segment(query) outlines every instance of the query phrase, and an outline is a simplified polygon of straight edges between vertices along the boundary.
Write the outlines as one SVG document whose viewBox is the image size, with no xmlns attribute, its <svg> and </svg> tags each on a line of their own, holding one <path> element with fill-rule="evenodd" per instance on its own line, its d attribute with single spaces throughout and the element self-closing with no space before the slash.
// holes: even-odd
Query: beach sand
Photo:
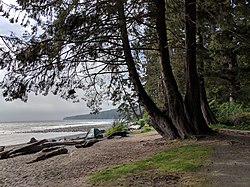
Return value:
<svg viewBox="0 0 250 187">
<path fill-rule="evenodd" d="M 56 156 L 45 160 L 30 164 L 26 164 L 26 162 L 33 160 L 41 153 L 20 156 L 3 160 L 0 160 L 0 186 L 3 187 L 66 187 L 70 186 L 73 187 L 82 187 L 87 186 L 85 179 L 86 175 L 92 172 L 96 171 L 105 166 L 116 164 L 131 162 L 131 161 L 138 160 L 163 150 L 166 148 L 166 144 L 158 142 L 163 140 L 161 138 L 155 131 L 144 134 L 132 134 L 127 137 L 121 138 L 107 139 L 99 142 L 88 148 L 83 148 L 77 149 L 73 146 L 65 146 L 69 150 L 68 154 Z"/>
</svg>

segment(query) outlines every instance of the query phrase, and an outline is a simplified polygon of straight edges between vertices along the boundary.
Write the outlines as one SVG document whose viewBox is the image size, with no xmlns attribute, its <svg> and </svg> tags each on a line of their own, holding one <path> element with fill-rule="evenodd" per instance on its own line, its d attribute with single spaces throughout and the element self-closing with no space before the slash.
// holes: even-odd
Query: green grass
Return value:
<svg viewBox="0 0 250 187">
<path fill-rule="evenodd" d="M 212 149 L 211 147 L 207 147 L 198 145 L 184 145 L 186 146 L 177 147 L 168 149 L 165 151 L 143 160 L 132 163 L 113 166 L 113 167 L 106 168 L 89 176 L 88 177 L 88 182 L 92 184 L 104 186 L 109 186 L 115 181 L 119 179 L 125 178 L 134 174 L 143 173 L 148 172 L 149 177 L 157 172 L 157 175 L 162 174 L 169 172 L 183 172 L 194 171 L 203 165 L 205 158 Z"/>
<path fill-rule="evenodd" d="M 250 125 L 248 124 L 244 124 L 230 125 L 220 124 L 217 124 L 209 126 L 213 129 L 220 129 L 224 128 L 227 129 L 242 130 L 246 130 L 250 131 Z"/>
</svg>

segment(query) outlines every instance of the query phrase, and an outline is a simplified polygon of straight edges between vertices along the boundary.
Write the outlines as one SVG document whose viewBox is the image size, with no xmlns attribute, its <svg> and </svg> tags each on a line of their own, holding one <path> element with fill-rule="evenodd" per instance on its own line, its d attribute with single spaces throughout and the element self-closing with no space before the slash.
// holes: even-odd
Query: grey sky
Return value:
<svg viewBox="0 0 250 187">
<path fill-rule="evenodd" d="M 7 121 L 22 121 L 45 120 L 57 120 L 67 116 L 81 114 L 85 113 L 89 113 L 89 110 L 84 102 L 77 103 L 73 103 L 69 101 L 64 100 L 58 96 L 55 96 L 51 94 L 47 95 L 49 96 L 44 96 L 31 94 L 27 103 L 18 100 L 11 102 L 6 102 L 2 95 L 2 90 L 0 90 L 0 122 Z M 8 20 L 0 16 L 0 35 L 10 35 L 11 31 L 19 35 L 25 30 L 17 24 L 10 24 Z M 111 106 L 113 105 L 106 103 L 102 106 L 103 110 L 107 110 L 115 107 Z M 15 0 L 9 0 L 5 2 L 14 4 Z M 0 80 L 3 75 L 0 71 Z"/>
</svg>

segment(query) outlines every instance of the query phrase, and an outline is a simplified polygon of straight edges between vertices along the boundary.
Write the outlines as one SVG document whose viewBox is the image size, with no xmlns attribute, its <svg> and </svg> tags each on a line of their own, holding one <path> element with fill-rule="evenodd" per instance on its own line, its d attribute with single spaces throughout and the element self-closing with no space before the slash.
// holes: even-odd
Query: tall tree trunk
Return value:
<svg viewBox="0 0 250 187">
<path fill-rule="evenodd" d="M 165 4 L 165 0 L 155 0 L 153 1 L 155 4 L 157 9 L 156 10 L 156 28 L 158 36 L 158 41 L 159 39 L 158 45 L 159 49 L 161 66 L 162 70 L 164 84 L 166 91 L 168 110 L 168 114 L 173 123 L 177 129 L 181 137 L 184 138 L 188 136 L 189 134 L 193 134 L 193 130 L 191 129 L 185 114 L 185 110 L 183 100 L 178 88 L 176 81 L 173 74 L 172 69 L 170 62 L 170 58 L 169 54 L 167 34 L 166 30 L 165 11 L 166 7 Z"/>
<path fill-rule="evenodd" d="M 117 4 L 117 8 L 119 20 L 119 25 L 121 34 L 121 38 L 123 45 L 124 52 L 126 64 L 127 64 L 129 75 L 137 93 L 140 101 L 148 112 L 152 119 L 153 123 L 153 125 L 158 132 L 164 137 L 166 137 L 170 139 L 174 139 L 180 137 L 180 136 L 177 130 L 170 119 L 166 116 L 162 114 L 162 113 L 153 101 L 148 95 L 143 87 L 139 78 L 139 76 L 135 66 L 135 64 L 131 51 L 130 43 L 129 42 L 127 30 L 126 21 L 124 10 L 124 3 L 122 2 L 118 2 Z"/>
<path fill-rule="evenodd" d="M 202 34 L 200 33 L 198 33 L 197 49 L 198 55 L 197 61 L 198 67 L 198 74 L 200 82 L 200 96 L 201 108 L 203 115 L 204 118 L 207 124 L 214 124 L 218 123 L 218 122 L 214 114 L 211 109 L 207 100 L 207 96 L 205 88 L 204 73 L 204 56 L 203 58 L 204 51 Z"/>
<path fill-rule="evenodd" d="M 186 93 L 185 98 L 186 112 L 189 119 L 188 119 L 191 124 L 195 130 L 195 133 L 199 134 L 204 133 L 208 133 L 210 130 L 206 123 L 201 110 L 200 95 L 200 88 L 196 62 L 196 0 L 185 0 L 185 14 L 186 18 L 185 22 L 186 26 L 186 68 L 185 66 L 186 73 L 185 71 L 186 77 Z"/>
</svg>

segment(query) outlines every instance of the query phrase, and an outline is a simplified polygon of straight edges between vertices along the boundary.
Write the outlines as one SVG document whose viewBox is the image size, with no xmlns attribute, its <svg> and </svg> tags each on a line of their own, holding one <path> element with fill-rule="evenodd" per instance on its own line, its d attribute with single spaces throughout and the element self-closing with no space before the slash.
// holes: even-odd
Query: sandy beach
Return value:
<svg viewBox="0 0 250 187">
<path fill-rule="evenodd" d="M 151 132 L 146 134 L 134 134 L 123 138 L 107 139 L 99 142 L 88 148 L 83 148 L 77 149 L 73 146 L 65 146 L 69 150 L 68 154 L 56 156 L 45 160 L 30 164 L 26 164 L 27 162 L 32 160 L 37 157 L 39 153 L 29 155 L 25 155 L 3 160 L 0 160 L 0 186 L 3 187 L 56 187 L 68 187 L 66 186 L 82 187 L 87 186 L 85 180 L 86 174 L 96 171 L 102 167 L 120 163 L 124 163 L 138 160 L 163 150 L 166 148 L 166 144 L 161 143 L 161 137 L 155 132 Z"/>
<path fill-rule="evenodd" d="M 91 173 L 99 170 L 104 167 L 116 164 L 129 163 L 155 154 L 173 146 L 178 146 L 188 144 L 200 144 L 214 147 L 214 151 L 209 157 L 209 165 L 196 172 L 195 175 L 208 177 L 209 181 L 208 186 L 222 187 L 235 186 L 249 186 L 250 182 L 249 176 L 250 174 L 249 166 L 250 160 L 250 132 L 226 131 L 222 131 L 216 136 L 207 137 L 201 140 L 167 141 L 161 138 L 161 136 L 154 131 L 141 134 L 129 134 L 128 137 L 117 137 L 113 139 L 105 139 L 96 143 L 92 147 L 78 149 L 73 146 L 65 146 L 68 150 L 67 154 L 57 156 L 44 160 L 29 164 L 26 163 L 38 157 L 41 153 L 26 155 L 0 160 L 0 187 L 87 187 L 91 186 L 86 183 L 86 176 Z M 146 182 L 152 180 L 147 178 L 137 179 L 132 179 L 128 181 L 129 186 L 144 186 Z M 174 186 L 180 186 L 188 178 L 180 173 L 179 177 Z M 139 185 L 139 182 L 143 182 L 144 185 Z M 146 186 L 158 186 L 154 184 Z"/>
</svg>

